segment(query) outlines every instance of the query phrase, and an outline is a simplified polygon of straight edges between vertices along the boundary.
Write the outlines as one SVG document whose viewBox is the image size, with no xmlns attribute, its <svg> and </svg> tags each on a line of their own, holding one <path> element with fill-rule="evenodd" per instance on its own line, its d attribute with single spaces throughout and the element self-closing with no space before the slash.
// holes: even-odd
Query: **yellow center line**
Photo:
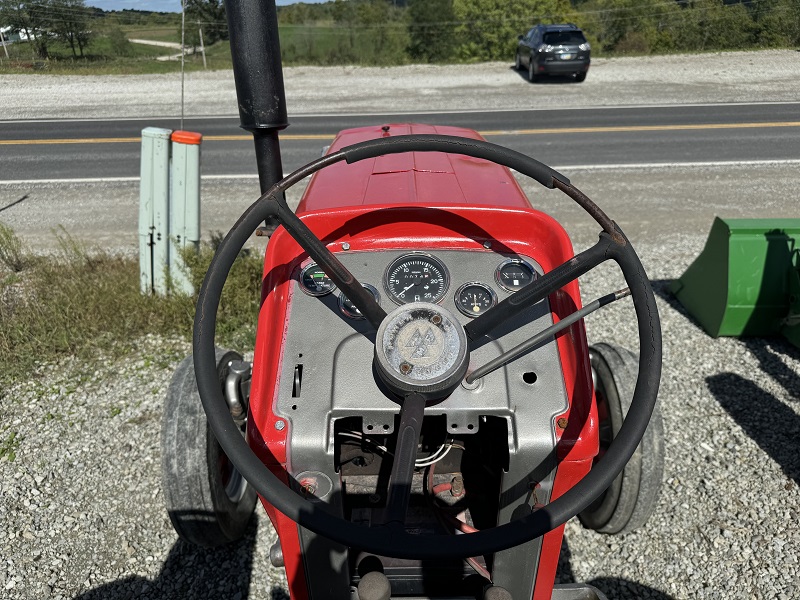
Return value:
<svg viewBox="0 0 800 600">
<path fill-rule="evenodd" d="M 657 125 L 562 128 L 549 128 L 479 131 L 483 137 L 501 136 L 573 134 L 578 133 L 612 133 L 711 130 L 767 128 L 787 128 L 800 127 L 800 121 L 790 121 L 786 122 L 765 122 L 743 123 Z M 0 146 L 9 145 L 50 145 L 83 144 L 136 143 L 141 142 L 141 137 L 124 137 L 112 138 L 75 138 L 24 140 L 0 140 Z M 336 136 L 328 134 L 282 134 L 280 140 L 331 140 Z M 204 141 L 249 141 L 253 137 L 247 133 L 236 135 L 214 135 L 204 136 Z"/>
</svg>

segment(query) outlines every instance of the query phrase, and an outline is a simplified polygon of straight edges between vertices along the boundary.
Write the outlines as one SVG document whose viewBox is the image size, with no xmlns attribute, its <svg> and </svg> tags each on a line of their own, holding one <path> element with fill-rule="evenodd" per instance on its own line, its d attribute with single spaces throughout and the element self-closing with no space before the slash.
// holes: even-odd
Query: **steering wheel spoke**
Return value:
<svg viewBox="0 0 800 600">
<path fill-rule="evenodd" d="M 382 520 L 384 525 L 392 527 L 402 526 L 405 521 L 411 493 L 412 480 L 426 401 L 424 395 L 417 393 L 413 393 L 406 396 L 403 402 L 400 413 L 400 422 L 390 477 L 388 483 L 388 492 L 386 508 Z"/>
<path fill-rule="evenodd" d="M 529 307 L 611 258 L 615 256 L 618 243 L 607 233 L 603 231 L 597 244 L 575 256 L 541 277 L 534 280 L 494 307 L 465 326 L 466 335 L 472 342 L 489 333 L 508 320 L 520 314 Z"/>
<path fill-rule="evenodd" d="M 277 206 L 277 218 L 287 231 L 343 292 L 347 297 L 359 310 L 364 317 L 377 329 L 387 314 L 376 301 L 374 297 L 336 257 L 327 247 L 284 202 L 278 199 L 279 195 L 274 196 Z"/>
</svg>

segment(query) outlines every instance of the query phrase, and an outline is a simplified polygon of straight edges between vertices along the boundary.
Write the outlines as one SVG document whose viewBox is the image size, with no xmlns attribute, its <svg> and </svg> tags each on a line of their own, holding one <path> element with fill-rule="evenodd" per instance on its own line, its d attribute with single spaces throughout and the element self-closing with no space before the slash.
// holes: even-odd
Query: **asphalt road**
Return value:
<svg viewBox="0 0 800 600">
<path fill-rule="evenodd" d="M 731 104 L 525 110 L 483 112 L 299 116 L 290 117 L 290 125 L 281 136 L 284 170 L 290 171 L 319 156 L 320 151 L 340 129 L 380 123 L 413 122 L 459 126 L 476 129 L 490 141 L 516 149 L 556 167 L 669 164 L 724 162 L 794 161 L 800 156 L 800 103 L 751 103 Z M 109 178 L 136 178 L 139 173 L 139 135 L 147 125 L 175 129 L 181 127 L 178 118 L 163 119 L 0 121 L 0 182 L 16 181 Z M 238 116 L 186 118 L 183 128 L 204 134 L 202 170 L 205 176 L 254 175 L 255 167 L 251 136 L 238 128 Z"/>
</svg>

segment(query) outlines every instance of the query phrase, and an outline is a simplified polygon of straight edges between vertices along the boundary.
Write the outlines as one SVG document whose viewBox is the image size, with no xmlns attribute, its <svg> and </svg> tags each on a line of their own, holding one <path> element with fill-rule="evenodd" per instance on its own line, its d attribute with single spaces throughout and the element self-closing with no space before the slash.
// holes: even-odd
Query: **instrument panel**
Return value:
<svg viewBox="0 0 800 600">
<path fill-rule="evenodd" d="M 451 282 L 451 274 L 446 261 L 434 252 L 415 251 L 403 253 L 388 262 L 380 284 L 362 280 L 363 275 L 354 270 L 354 274 L 373 295 L 380 305 L 381 300 L 380 287 L 394 304 L 400 305 L 412 302 L 426 302 L 441 304 L 451 299 L 456 309 L 462 314 L 472 319 L 487 312 L 501 300 L 535 280 L 541 273 L 541 268 L 531 259 L 517 256 L 505 258 L 499 256 L 494 272 L 474 273 L 475 280 Z M 336 286 L 317 264 L 309 262 L 300 270 L 297 280 L 302 291 L 311 296 L 323 296 L 336 292 Z M 339 291 L 338 304 L 340 312 L 349 319 L 364 319 L 360 312 L 343 293 Z"/>
</svg>

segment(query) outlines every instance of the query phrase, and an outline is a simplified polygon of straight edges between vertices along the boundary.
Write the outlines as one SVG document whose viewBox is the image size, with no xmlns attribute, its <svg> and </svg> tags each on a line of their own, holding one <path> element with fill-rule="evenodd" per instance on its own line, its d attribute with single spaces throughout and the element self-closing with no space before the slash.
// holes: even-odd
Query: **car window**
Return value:
<svg viewBox="0 0 800 600">
<path fill-rule="evenodd" d="M 544 34 L 544 43 L 552 45 L 561 44 L 581 44 L 586 41 L 582 33 L 578 31 L 564 31 L 560 32 L 549 32 Z"/>
</svg>

